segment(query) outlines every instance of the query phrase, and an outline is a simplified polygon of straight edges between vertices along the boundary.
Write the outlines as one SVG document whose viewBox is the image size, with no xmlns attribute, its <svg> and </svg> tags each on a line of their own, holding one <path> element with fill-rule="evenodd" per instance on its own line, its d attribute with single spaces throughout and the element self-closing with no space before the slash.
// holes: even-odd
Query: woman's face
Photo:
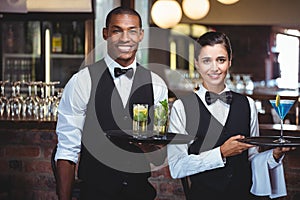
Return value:
<svg viewBox="0 0 300 200">
<path fill-rule="evenodd" d="M 198 60 L 195 60 L 195 65 L 203 80 L 203 86 L 210 91 L 212 91 L 218 93 L 222 91 L 225 87 L 225 83 L 224 83 L 227 73 L 228 70 L 231 65 L 231 60 L 229 60 L 228 55 L 228 54 L 225 47 L 221 44 L 216 44 L 212 46 L 207 45 L 201 48 L 200 52 L 198 56 Z"/>
</svg>

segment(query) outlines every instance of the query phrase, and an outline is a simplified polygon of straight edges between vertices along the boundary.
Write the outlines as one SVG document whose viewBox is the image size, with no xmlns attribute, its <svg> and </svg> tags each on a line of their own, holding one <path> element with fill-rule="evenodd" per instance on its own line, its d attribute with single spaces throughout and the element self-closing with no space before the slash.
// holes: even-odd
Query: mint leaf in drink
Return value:
<svg viewBox="0 0 300 200">
<path fill-rule="evenodd" d="M 167 114 L 168 112 L 168 102 L 166 98 L 165 100 L 161 101 L 160 102 L 160 103 L 164 108 Z"/>
</svg>

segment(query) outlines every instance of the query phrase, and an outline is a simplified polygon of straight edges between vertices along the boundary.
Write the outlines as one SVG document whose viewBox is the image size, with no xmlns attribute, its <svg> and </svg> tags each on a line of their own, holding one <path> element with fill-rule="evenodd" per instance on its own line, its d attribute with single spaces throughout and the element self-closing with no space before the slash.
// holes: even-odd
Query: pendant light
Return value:
<svg viewBox="0 0 300 200">
<path fill-rule="evenodd" d="M 219 2 L 223 4 L 224 4 L 228 5 L 233 4 L 239 1 L 240 0 L 216 0 Z"/>
<path fill-rule="evenodd" d="M 184 14 L 191 19 L 196 20 L 200 19 L 204 17 L 208 14 L 210 7 L 210 5 L 209 0 L 183 0 L 182 2 L 182 6 Z"/>
<path fill-rule="evenodd" d="M 153 5 L 151 9 L 151 16 L 154 23 L 158 26 L 162 28 L 170 28 L 176 25 L 180 22 L 182 15 L 182 11 L 179 3 L 175 0 L 157 0 Z"/>
</svg>

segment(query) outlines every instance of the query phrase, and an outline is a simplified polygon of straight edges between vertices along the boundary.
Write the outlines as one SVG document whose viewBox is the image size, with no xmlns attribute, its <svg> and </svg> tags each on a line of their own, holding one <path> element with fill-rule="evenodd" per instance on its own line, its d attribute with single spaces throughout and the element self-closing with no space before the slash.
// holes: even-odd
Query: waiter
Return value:
<svg viewBox="0 0 300 200">
<path fill-rule="evenodd" d="M 139 44 L 142 40 L 144 35 L 141 18 L 135 10 L 118 6 L 108 14 L 106 20 L 106 26 L 103 30 L 103 36 L 107 43 L 107 55 L 101 60 L 92 65 L 85 67 L 73 76 L 66 85 L 58 110 L 58 120 L 57 124 L 58 146 L 56 156 L 58 176 L 58 186 L 59 200 L 71 199 L 71 192 L 75 174 L 76 163 L 79 162 L 78 176 L 83 182 L 81 189 L 81 199 L 122 200 L 153 200 L 157 192 L 147 180 L 151 175 L 149 162 L 163 163 L 164 159 L 160 151 L 157 146 L 139 146 L 120 141 L 109 141 L 105 136 L 104 132 L 111 130 L 125 130 L 132 129 L 132 107 L 134 103 L 145 103 L 150 107 L 168 98 L 166 84 L 158 75 L 140 66 L 136 61 L 136 54 Z M 149 122 L 153 115 L 150 109 Z"/>
</svg>

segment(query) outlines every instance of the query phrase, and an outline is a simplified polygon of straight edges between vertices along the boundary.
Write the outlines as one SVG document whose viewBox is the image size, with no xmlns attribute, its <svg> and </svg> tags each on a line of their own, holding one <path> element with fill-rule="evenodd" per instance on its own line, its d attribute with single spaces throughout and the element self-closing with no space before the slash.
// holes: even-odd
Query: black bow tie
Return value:
<svg viewBox="0 0 300 200">
<path fill-rule="evenodd" d="M 117 77 L 118 77 L 124 74 L 129 78 L 132 78 L 133 74 L 133 68 L 124 69 L 118 68 L 114 68 L 114 76 Z"/>
<path fill-rule="evenodd" d="M 220 94 L 212 93 L 214 92 L 209 92 L 207 91 L 205 95 L 205 99 L 207 104 L 209 105 L 215 102 L 216 102 L 217 99 L 219 99 L 228 104 L 230 104 L 232 100 L 232 93 L 229 91 L 224 92 Z"/>
</svg>

